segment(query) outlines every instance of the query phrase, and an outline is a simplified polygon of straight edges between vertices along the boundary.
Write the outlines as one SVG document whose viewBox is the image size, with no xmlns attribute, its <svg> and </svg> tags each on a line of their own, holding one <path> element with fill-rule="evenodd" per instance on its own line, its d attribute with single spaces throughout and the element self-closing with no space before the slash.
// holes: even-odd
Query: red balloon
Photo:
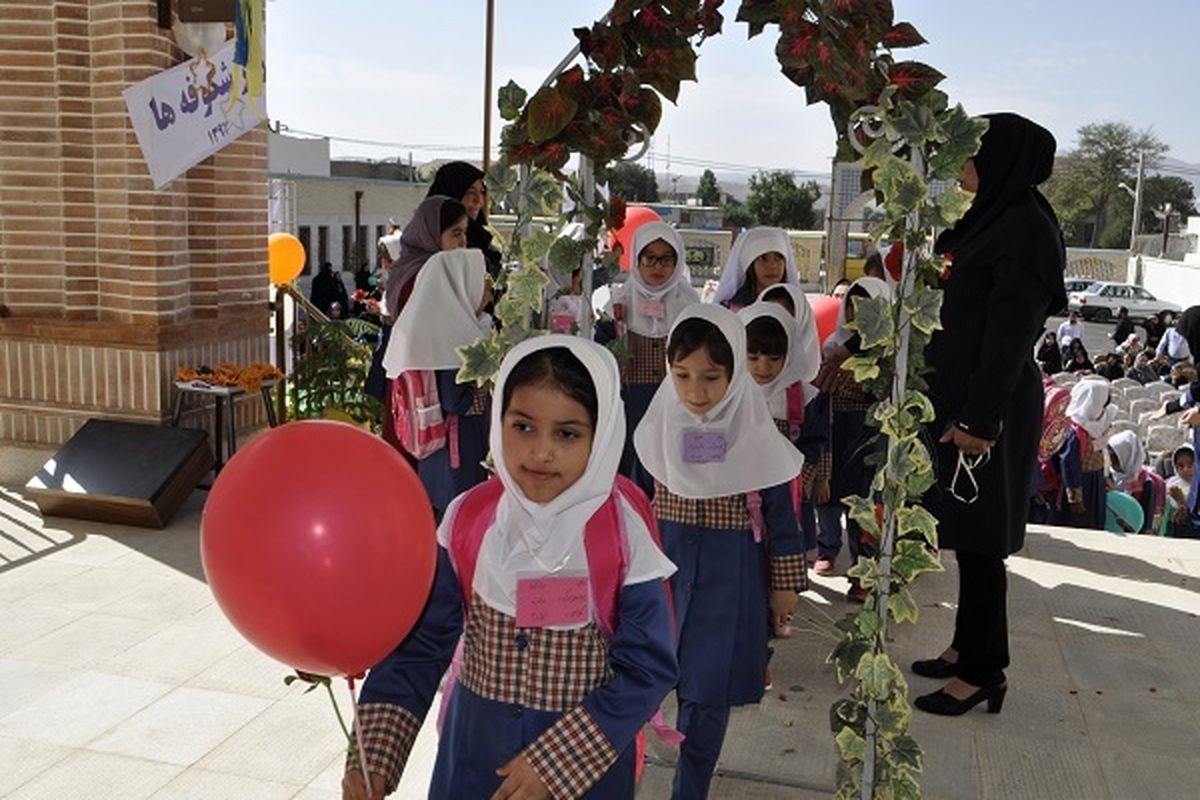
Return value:
<svg viewBox="0 0 1200 800">
<path fill-rule="evenodd" d="M 421 614 L 432 586 L 437 550 L 434 521 L 429 500 L 416 474 L 397 451 L 376 436 L 348 424 L 325 421 L 304 421 L 287 424 L 256 437 L 226 464 L 212 488 L 201 521 L 201 555 L 207 581 L 223 613 L 245 638 L 266 654 L 298 670 L 323 675 L 355 676 L 377 663 L 405 638 Z"/>
<path fill-rule="evenodd" d="M 841 301 L 833 297 L 821 296 L 808 296 L 809 303 L 813 311 L 820 341 L 824 343 L 832 333 L 836 330 L 838 318 L 841 306 Z"/>
<path fill-rule="evenodd" d="M 623 271 L 629 271 L 631 267 L 630 258 L 634 235 L 638 227 L 649 221 L 661 221 L 661 217 L 653 209 L 643 206 L 630 206 L 627 210 L 624 224 L 620 230 L 609 234 L 608 243 L 610 250 L 621 247 L 620 266 Z"/>
</svg>

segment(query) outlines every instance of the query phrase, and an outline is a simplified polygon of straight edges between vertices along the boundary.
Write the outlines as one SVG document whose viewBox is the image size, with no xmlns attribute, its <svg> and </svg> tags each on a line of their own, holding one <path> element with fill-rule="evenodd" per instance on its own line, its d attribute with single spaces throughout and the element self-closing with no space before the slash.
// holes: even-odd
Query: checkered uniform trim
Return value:
<svg viewBox="0 0 1200 800">
<path fill-rule="evenodd" d="M 683 498 L 670 492 L 663 484 L 656 482 L 656 490 L 653 502 L 658 520 L 713 529 L 746 530 L 751 529 L 751 521 L 744 494 L 740 494 L 699 500 Z"/>
<path fill-rule="evenodd" d="M 608 770 L 616 761 L 619 755 L 599 726 L 583 707 L 577 706 L 565 714 L 525 750 L 523 754 L 554 800 L 571 800 L 583 796 Z"/>
<path fill-rule="evenodd" d="M 405 708 L 388 703 L 367 703 L 359 706 L 359 715 L 362 731 L 367 767 L 372 776 L 383 775 L 386 780 L 386 793 L 391 794 L 397 788 L 406 763 L 421 726 L 421 720 Z M 348 752 L 346 760 L 346 771 L 362 770 L 358 758 Z"/>
<path fill-rule="evenodd" d="M 562 712 L 574 708 L 593 690 L 612 679 L 607 642 L 593 623 L 578 629 L 564 631 L 535 628 L 518 628 L 513 618 L 493 609 L 475 595 L 466 623 L 463 661 L 459 682 L 478 696 L 498 702 L 547 711 Z"/>
<path fill-rule="evenodd" d="M 788 438 L 790 434 L 790 423 L 785 419 L 773 419 L 775 425 L 781 434 L 786 438 Z"/>
<path fill-rule="evenodd" d="M 1081 469 L 1085 472 L 1090 472 L 1105 469 L 1105 464 L 1104 453 L 1089 446 L 1084 452 L 1081 457 Z"/>
<path fill-rule="evenodd" d="M 485 389 L 475 385 L 473 391 L 474 395 L 472 404 L 466 412 L 464 416 L 473 416 L 482 415 L 487 410 L 490 397 L 490 393 Z"/>
<path fill-rule="evenodd" d="M 802 592 L 807 590 L 808 586 L 807 570 L 804 553 L 798 554 L 775 556 L 770 559 L 770 579 L 771 589 L 777 591 L 791 591 Z"/>
<path fill-rule="evenodd" d="M 825 448 L 816 463 L 814 478 L 818 480 L 830 480 L 832 476 L 833 466 L 833 459 L 831 449 Z"/>
<path fill-rule="evenodd" d="M 667 372 L 667 337 L 653 338 L 640 335 L 630 331 L 626 333 L 629 359 L 623 371 L 623 382 L 627 384 L 659 384 L 665 379 Z"/>
<path fill-rule="evenodd" d="M 851 411 L 866 411 L 875 402 L 860 386 L 852 381 L 847 381 L 844 385 L 832 393 L 832 409 L 833 413 Z"/>
</svg>

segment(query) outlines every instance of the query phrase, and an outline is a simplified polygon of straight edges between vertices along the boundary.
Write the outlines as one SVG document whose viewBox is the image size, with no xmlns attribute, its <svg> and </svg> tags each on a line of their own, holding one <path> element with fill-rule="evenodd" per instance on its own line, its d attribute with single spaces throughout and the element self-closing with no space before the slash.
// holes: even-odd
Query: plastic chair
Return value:
<svg viewBox="0 0 1200 800">
<path fill-rule="evenodd" d="M 1188 430 L 1174 425 L 1150 425 L 1147 436 L 1147 449 L 1152 455 L 1167 452 L 1172 452 L 1186 442 L 1188 437 Z"/>
<path fill-rule="evenodd" d="M 1147 397 L 1142 399 L 1134 399 L 1130 402 L 1128 414 L 1129 418 L 1141 421 L 1143 415 L 1158 410 L 1161 404 Z"/>
<path fill-rule="evenodd" d="M 1154 400 L 1151 396 L 1151 391 L 1145 387 L 1139 386 L 1137 387 L 1128 388 L 1124 390 L 1124 396 L 1131 402 L 1144 399 L 1149 399 Z"/>
<path fill-rule="evenodd" d="M 1113 387 L 1121 389 L 1123 391 L 1130 388 L 1141 388 L 1142 385 L 1135 380 L 1123 377 L 1112 382 Z"/>
<path fill-rule="evenodd" d="M 1073 385 L 1079 381 L 1079 377 L 1072 373 L 1060 372 L 1052 376 L 1052 380 L 1058 385 L 1063 386 L 1068 386 Z"/>
<path fill-rule="evenodd" d="M 1110 431 L 1110 435 L 1114 435 L 1121 432 L 1127 431 L 1131 431 L 1141 436 L 1142 434 L 1141 429 L 1135 421 L 1128 419 L 1120 419 L 1120 418 L 1112 424 Z"/>
</svg>

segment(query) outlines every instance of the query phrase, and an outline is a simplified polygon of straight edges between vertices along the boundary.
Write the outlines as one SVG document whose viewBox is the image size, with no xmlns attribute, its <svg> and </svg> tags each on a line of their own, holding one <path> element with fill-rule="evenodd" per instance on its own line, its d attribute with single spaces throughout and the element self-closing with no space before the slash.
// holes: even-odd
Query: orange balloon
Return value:
<svg viewBox="0 0 1200 800">
<path fill-rule="evenodd" d="M 268 261 L 270 280 L 274 285 L 282 285 L 290 283 L 302 273 L 306 259 L 304 247 L 298 238 L 288 233 L 277 232 L 269 235 L 268 242 Z"/>
</svg>

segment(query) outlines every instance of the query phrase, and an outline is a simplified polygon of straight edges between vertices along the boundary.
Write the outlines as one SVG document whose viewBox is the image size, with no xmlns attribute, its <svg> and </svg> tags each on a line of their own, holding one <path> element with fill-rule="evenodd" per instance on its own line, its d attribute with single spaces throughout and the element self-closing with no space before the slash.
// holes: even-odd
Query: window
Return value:
<svg viewBox="0 0 1200 800">
<path fill-rule="evenodd" d="M 356 257 L 353 266 L 355 272 L 364 263 L 368 261 L 368 251 L 367 247 L 369 227 L 364 225 L 358 228 L 358 236 L 356 242 Z"/>
<path fill-rule="evenodd" d="M 352 244 L 353 240 L 352 236 L 353 226 L 349 225 L 341 225 L 342 237 L 342 245 L 341 249 L 342 257 L 342 269 L 348 268 L 352 270 Z"/>
<path fill-rule="evenodd" d="M 1150 293 L 1144 289 L 1140 288 L 1136 288 L 1134 291 L 1135 295 L 1138 299 L 1152 301 L 1156 301 L 1156 298 Z"/>
<path fill-rule="evenodd" d="M 1105 286 L 1099 293 L 1100 296 L 1107 297 L 1112 297 L 1116 296 L 1116 287 L 1110 286 Z"/>
<path fill-rule="evenodd" d="M 317 261 L 319 266 L 329 261 L 329 226 L 318 226 L 318 252 Z"/>
<path fill-rule="evenodd" d="M 300 226 L 298 230 L 298 237 L 304 250 L 305 258 L 304 266 L 302 274 L 311 274 L 312 255 L 311 250 L 311 228 L 308 226 Z"/>
<path fill-rule="evenodd" d="M 386 226 L 380 225 L 375 226 L 375 237 L 372 243 L 372 248 L 374 252 L 374 263 L 377 268 L 380 266 L 379 261 L 379 252 L 378 241 L 386 235 Z"/>
</svg>

